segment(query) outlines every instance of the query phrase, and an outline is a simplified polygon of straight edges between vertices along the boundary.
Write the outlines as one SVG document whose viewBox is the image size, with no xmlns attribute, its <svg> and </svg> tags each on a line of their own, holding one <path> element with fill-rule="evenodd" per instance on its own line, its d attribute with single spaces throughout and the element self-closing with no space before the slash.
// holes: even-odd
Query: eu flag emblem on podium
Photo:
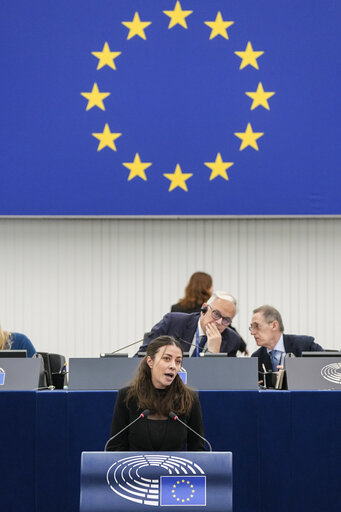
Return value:
<svg viewBox="0 0 341 512">
<path fill-rule="evenodd" d="M 180 476 L 167 476 L 161 477 L 161 483 L 160 488 L 161 492 L 160 501 L 160 506 L 190 506 L 197 505 L 206 506 L 206 476 L 186 476 L 182 475 Z"/>
</svg>

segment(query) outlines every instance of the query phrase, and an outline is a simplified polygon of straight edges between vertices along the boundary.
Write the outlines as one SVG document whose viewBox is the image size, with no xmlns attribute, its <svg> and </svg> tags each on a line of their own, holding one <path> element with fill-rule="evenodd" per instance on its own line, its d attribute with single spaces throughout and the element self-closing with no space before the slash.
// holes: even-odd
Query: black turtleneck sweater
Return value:
<svg viewBox="0 0 341 512">
<path fill-rule="evenodd" d="M 197 436 L 179 422 L 169 418 L 164 420 L 155 420 L 142 418 L 110 442 L 107 449 L 110 451 L 186 451 L 205 451 L 204 442 Z M 131 400 L 128 408 L 125 401 L 129 387 L 119 390 L 116 401 L 113 416 L 110 436 L 114 435 L 139 416 L 142 410 L 138 409 L 136 402 Z M 192 409 L 188 415 L 179 418 L 196 431 L 202 436 L 204 435 L 201 408 L 200 403 L 196 394 L 194 394 L 194 401 Z M 157 390 L 161 399 L 166 390 Z"/>
</svg>

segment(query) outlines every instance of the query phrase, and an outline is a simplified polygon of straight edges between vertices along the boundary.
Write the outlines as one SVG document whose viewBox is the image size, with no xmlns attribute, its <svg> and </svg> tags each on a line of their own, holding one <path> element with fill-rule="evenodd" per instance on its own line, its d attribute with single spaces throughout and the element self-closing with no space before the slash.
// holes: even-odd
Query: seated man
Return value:
<svg viewBox="0 0 341 512">
<path fill-rule="evenodd" d="M 284 334 L 284 327 L 280 313 L 273 307 L 268 305 L 264 305 L 254 310 L 249 330 L 254 337 L 257 344 L 261 347 L 251 355 L 258 358 L 258 366 L 260 374 L 260 379 L 263 380 L 264 368 L 268 371 L 277 371 L 279 367 L 283 367 L 285 355 L 291 353 L 300 358 L 302 351 L 322 351 L 323 349 L 320 345 L 316 344 L 313 337 L 304 335 L 298 335 Z"/>
<path fill-rule="evenodd" d="M 205 351 L 216 353 L 220 352 L 226 353 L 230 356 L 236 356 L 237 350 L 245 350 L 245 344 L 238 333 L 228 327 L 236 313 L 236 301 L 234 297 L 224 292 L 214 292 L 207 302 L 202 305 L 201 312 L 188 314 L 184 313 L 168 313 L 152 328 L 151 332 L 146 333 L 144 337 L 144 344 L 140 347 L 139 352 L 144 352 L 148 344 L 154 339 L 161 335 L 168 335 L 172 336 L 179 341 L 182 345 L 184 352 L 188 352 L 192 356 L 198 356 L 200 352 Z"/>
</svg>

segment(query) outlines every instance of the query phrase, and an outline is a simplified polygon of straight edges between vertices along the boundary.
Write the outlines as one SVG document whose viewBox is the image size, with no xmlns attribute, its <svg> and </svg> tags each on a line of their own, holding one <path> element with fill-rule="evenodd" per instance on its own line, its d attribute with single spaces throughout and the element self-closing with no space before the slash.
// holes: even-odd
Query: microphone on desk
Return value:
<svg viewBox="0 0 341 512">
<path fill-rule="evenodd" d="M 194 343 L 188 341 L 181 338 L 175 334 L 175 339 L 180 342 L 194 347 L 197 348 L 197 345 Z M 207 349 L 203 350 L 198 354 L 202 357 L 206 354 L 211 354 L 211 352 Z M 191 354 L 193 357 L 194 352 Z"/>
<path fill-rule="evenodd" d="M 187 345 L 192 346 L 196 348 L 197 348 L 197 345 L 194 343 L 189 342 L 183 339 L 175 333 L 173 336 L 177 341 L 181 343 L 185 343 Z M 143 355 L 147 352 L 138 352 L 139 355 Z M 204 352 L 203 352 L 199 355 L 204 355 Z M 144 340 L 145 339 L 141 340 L 139 340 L 143 342 Z M 149 332 L 148 334 L 150 334 Z M 123 348 L 125 348 L 124 346 Z"/>
<path fill-rule="evenodd" d="M 212 447 L 210 443 L 207 439 L 202 436 L 188 425 L 184 422 L 172 411 L 169 412 L 169 417 L 175 421 L 178 421 L 188 429 L 198 436 L 200 438 L 205 442 L 207 443 L 211 452 L 213 451 Z"/>
<path fill-rule="evenodd" d="M 104 449 L 104 451 L 107 451 L 107 448 L 110 442 L 127 429 L 136 422 L 143 418 L 145 419 L 150 414 L 150 410 L 148 409 L 144 409 L 139 416 L 131 422 L 118 432 L 111 437 L 109 439 L 106 443 Z"/>
<path fill-rule="evenodd" d="M 114 355 L 120 351 L 135 345 L 139 343 L 143 343 L 144 342 L 144 338 L 137 341 L 122 347 L 112 352 L 104 354 L 100 354 L 101 357 Z M 178 341 L 194 347 L 197 348 L 197 344 L 188 341 L 181 338 L 176 334 L 175 333 L 174 338 Z M 146 352 L 142 352 L 142 351 L 135 354 L 137 355 L 144 356 Z M 200 354 L 200 356 L 203 356 L 206 352 L 210 353 L 207 349 L 205 352 L 203 350 Z"/>
<path fill-rule="evenodd" d="M 144 339 L 140 339 L 132 343 L 115 350 L 109 353 L 102 354 L 101 352 L 100 356 L 102 357 L 114 355 L 122 350 L 123 350 L 130 347 L 135 345 L 144 341 Z"/>
<path fill-rule="evenodd" d="M 101 352 L 100 357 L 105 357 L 112 356 L 125 349 L 135 345 L 138 344 L 143 344 L 144 340 L 144 338 L 124 346 L 109 353 L 102 353 Z M 188 345 L 192 346 L 196 348 L 196 344 L 184 340 L 175 334 L 175 339 Z M 140 351 L 142 352 L 138 352 L 138 355 L 143 356 L 147 353 L 144 351 L 145 352 Z"/>
</svg>

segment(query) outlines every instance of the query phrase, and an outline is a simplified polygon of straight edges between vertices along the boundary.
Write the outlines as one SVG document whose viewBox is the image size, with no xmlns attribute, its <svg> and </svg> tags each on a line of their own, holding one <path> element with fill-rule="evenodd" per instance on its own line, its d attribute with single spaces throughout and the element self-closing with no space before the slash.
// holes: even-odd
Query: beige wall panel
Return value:
<svg viewBox="0 0 341 512">
<path fill-rule="evenodd" d="M 139 339 L 182 296 L 187 280 L 193 271 L 202 270 L 213 275 L 215 288 L 224 289 L 238 297 L 239 311 L 234 323 L 253 352 L 255 346 L 247 330 L 253 308 L 265 303 L 273 304 L 281 311 L 287 332 L 313 335 L 326 348 L 341 348 L 338 331 L 338 314 L 341 308 L 340 292 L 341 284 L 341 219 L 200 219 L 156 220 L 92 219 L 0 219 L 1 252 L 0 259 L 1 292 L 0 297 L 0 322 L 4 328 L 26 333 L 38 350 L 63 353 L 69 356 L 98 356 L 100 352 L 108 352 Z"/>
</svg>

